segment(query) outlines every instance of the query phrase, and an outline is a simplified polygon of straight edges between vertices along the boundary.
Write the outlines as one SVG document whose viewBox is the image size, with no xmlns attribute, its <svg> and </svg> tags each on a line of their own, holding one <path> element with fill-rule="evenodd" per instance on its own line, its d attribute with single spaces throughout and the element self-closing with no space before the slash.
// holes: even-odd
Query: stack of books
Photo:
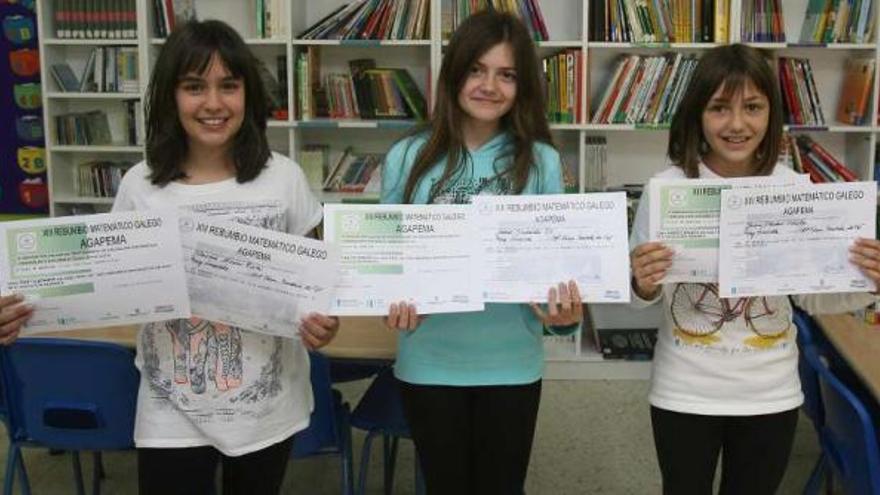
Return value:
<svg viewBox="0 0 880 495">
<path fill-rule="evenodd" d="M 134 47 L 97 47 L 92 49 L 81 74 L 77 76 L 67 62 L 54 63 L 50 67 L 51 74 L 60 90 L 66 92 L 109 92 L 138 93 L 140 89 L 138 74 L 138 49 Z"/>
<path fill-rule="evenodd" d="M 122 178 L 126 171 L 134 165 L 131 161 L 105 161 L 91 160 L 79 164 L 75 181 L 75 187 L 78 195 L 85 197 L 115 197 Z"/>
<path fill-rule="evenodd" d="M 592 192 L 605 191 L 607 184 L 607 175 L 606 171 L 607 159 L 607 144 L 605 136 L 585 136 L 585 181 L 584 188 L 585 192 Z"/>
<path fill-rule="evenodd" d="M 868 119 L 867 111 L 873 82 L 875 62 L 874 58 L 851 58 L 846 61 L 836 117 L 839 122 L 851 125 L 862 125 L 867 123 Z"/>
<path fill-rule="evenodd" d="M 357 59 L 349 62 L 350 74 L 331 73 L 322 79 L 320 75 L 319 47 L 310 47 L 298 55 L 295 66 L 297 86 L 297 110 L 300 119 L 305 120 L 316 118 L 409 119 L 424 120 L 427 116 L 427 105 L 424 97 L 407 70 L 400 68 L 377 68 L 373 59 Z"/>
<path fill-rule="evenodd" d="M 534 41 L 545 41 L 550 39 L 538 0 L 453 0 L 448 23 L 444 23 L 444 37 L 448 38 L 452 31 L 456 29 L 462 21 L 474 13 L 489 9 L 510 13 L 519 17 L 527 27 Z"/>
<path fill-rule="evenodd" d="M 195 0 L 152 0 L 153 6 L 154 36 L 162 38 L 167 37 L 174 29 L 176 25 L 191 19 L 197 19 L 197 14 L 195 4 Z"/>
<path fill-rule="evenodd" d="M 300 39 L 366 39 L 389 40 L 427 39 L 429 27 L 430 0 L 359 0 L 341 6 L 297 36 Z"/>
<path fill-rule="evenodd" d="M 729 38 L 728 28 L 729 24 L 730 0 L 594 0 L 589 2 L 590 32 L 590 41 L 642 43 L 673 42 L 689 43 L 704 42 L 727 42 Z"/>
<path fill-rule="evenodd" d="M 323 185 L 323 190 L 330 192 L 378 192 L 380 188 L 380 168 L 385 155 L 372 153 L 357 153 L 350 146 L 344 152 L 327 176 Z"/>
<path fill-rule="evenodd" d="M 52 0 L 54 29 L 56 38 L 75 39 L 135 39 L 137 35 L 137 17 L 136 0 Z"/>
<path fill-rule="evenodd" d="M 799 39 L 803 43 L 866 43 L 872 41 L 874 29 L 873 0 L 809 0 Z"/>
<path fill-rule="evenodd" d="M 778 62 L 778 71 L 785 112 L 785 120 L 787 124 L 810 126 L 825 126 L 825 119 L 809 59 L 801 58 L 779 57 Z"/>
<path fill-rule="evenodd" d="M 809 174 L 811 181 L 815 183 L 832 182 L 849 182 L 858 180 L 857 175 L 836 158 L 826 149 L 806 135 L 797 135 L 789 151 L 791 155 L 793 168 L 797 171 Z"/>
<path fill-rule="evenodd" d="M 259 38 L 286 38 L 288 35 L 288 24 L 290 0 L 256 0 L 255 5 L 256 33 Z"/>
<path fill-rule="evenodd" d="M 543 70 L 546 83 L 546 100 L 548 121 L 556 123 L 582 123 L 581 107 L 580 102 L 582 98 L 583 77 L 581 49 L 567 49 L 555 55 L 543 59 Z"/>
<path fill-rule="evenodd" d="M 647 57 L 636 55 L 625 55 L 617 64 L 610 82 L 593 114 L 592 123 L 599 124 L 668 124 L 677 108 L 697 64 L 697 58 L 679 53 Z"/>
<path fill-rule="evenodd" d="M 744 42 L 785 42 L 785 26 L 782 9 L 782 0 L 741 0 L 741 28 L 740 39 Z"/>
</svg>

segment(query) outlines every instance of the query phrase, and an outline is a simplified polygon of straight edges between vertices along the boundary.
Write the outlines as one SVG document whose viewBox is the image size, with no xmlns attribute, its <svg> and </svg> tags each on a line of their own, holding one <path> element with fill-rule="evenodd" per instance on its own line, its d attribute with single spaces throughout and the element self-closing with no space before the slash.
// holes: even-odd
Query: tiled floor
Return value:
<svg viewBox="0 0 880 495">
<path fill-rule="evenodd" d="M 545 381 L 539 421 L 526 490 L 530 495 L 599 494 L 655 494 L 660 492 L 659 475 L 651 438 L 648 408 L 646 401 L 647 381 Z M 329 458 L 291 462 L 282 493 L 318 495 L 339 493 L 338 462 Z M 51 456 L 43 449 L 31 449 L 25 455 L 34 494 L 73 494 L 71 462 L 67 456 Z M 792 458 L 780 494 L 799 494 L 818 454 L 818 446 L 809 421 L 802 417 L 799 424 Z M 133 452 L 105 454 L 107 478 L 102 486 L 104 494 L 136 494 L 135 457 Z M 403 442 L 398 464 L 395 493 L 413 494 L 413 451 L 410 442 Z M 382 494 L 379 452 L 374 450 L 367 493 Z M 365 387 L 365 381 L 341 386 L 349 402 L 355 402 Z M 359 462 L 363 435 L 355 432 L 355 464 Z M 5 438 L 0 444 L 4 446 L 0 455 L 0 466 L 5 466 Z M 85 472 L 90 473 L 90 456 L 85 456 Z"/>
</svg>

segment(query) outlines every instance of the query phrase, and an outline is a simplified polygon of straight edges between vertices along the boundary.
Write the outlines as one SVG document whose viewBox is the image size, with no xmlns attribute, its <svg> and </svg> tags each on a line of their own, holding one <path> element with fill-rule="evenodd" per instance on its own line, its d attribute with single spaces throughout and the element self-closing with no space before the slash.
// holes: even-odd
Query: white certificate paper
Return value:
<svg viewBox="0 0 880 495">
<path fill-rule="evenodd" d="M 189 317 L 190 313 L 181 253 L 177 213 L 170 210 L 128 212 L 0 223 L 0 294 L 22 293 L 36 310 L 22 333 L 26 335 L 42 332 L 139 323 Z"/>
<path fill-rule="evenodd" d="M 334 285 L 338 277 L 338 253 L 334 247 L 320 241 L 206 216 L 181 212 L 180 226 L 190 299 L 194 316 L 261 333 L 298 339 L 299 320 L 311 312 L 328 313 Z"/>
<path fill-rule="evenodd" d="M 809 183 L 808 175 L 786 176 L 771 176 L 718 179 L 650 179 L 649 184 L 649 239 L 662 242 L 674 251 L 672 263 L 661 283 L 696 282 L 716 283 L 718 279 L 718 258 L 720 195 L 722 190 L 733 188 L 750 188 L 770 185 L 779 186 Z"/>
<path fill-rule="evenodd" d="M 875 291 L 875 286 L 849 259 L 848 249 L 856 237 L 875 238 L 876 223 L 877 187 L 875 181 L 806 185 L 783 188 L 768 188 L 722 191 L 719 293 L 723 297 L 739 297 L 786 294 Z"/>
<path fill-rule="evenodd" d="M 629 255 L 627 228 L 626 195 L 622 192 L 610 193 L 509 196 L 474 196 L 472 200 L 475 208 L 481 249 L 485 260 L 484 298 L 488 302 L 518 303 L 547 301 L 548 290 L 562 282 L 576 280 L 584 302 L 630 302 Z"/>
<path fill-rule="evenodd" d="M 326 204 L 324 208 L 325 239 L 340 246 L 341 275 L 332 304 L 331 315 L 386 315 L 390 304 L 405 300 L 415 304 L 419 314 L 476 311 L 484 309 L 481 291 L 481 284 L 475 228 L 473 222 L 473 208 L 469 205 L 362 205 Z"/>
</svg>

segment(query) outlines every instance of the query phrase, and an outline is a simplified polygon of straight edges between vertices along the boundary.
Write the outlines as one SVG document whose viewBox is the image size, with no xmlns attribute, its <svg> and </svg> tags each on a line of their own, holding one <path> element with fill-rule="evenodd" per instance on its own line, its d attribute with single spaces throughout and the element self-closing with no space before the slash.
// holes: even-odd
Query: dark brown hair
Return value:
<svg viewBox="0 0 880 495">
<path fill-rule="evenodd" d="M 207 71 L 214 56 L 218 56 L 232 76 L 243 81 L 245 93 L 245 111 L 242 126 L 234 137 L 231 153 L 235 166 L 237 182 L 243 183 L 254 179 L 266 165 L 270 152 L 265 132 L 268 114 L 267 100 L 255 57 L 235 30 L 220 20 L 188 21 L 174 30 L 161 48 L 149 83 L 146 108 L 146 159 L 151 171 L 152 184 L 163 186 L 186 175 L 181 166 L 188 153 L 188 137 L 179 120 L 175 92 L 181 77 L 191 72 L 202 74 Z"/>
<path fill-rule="evenodd" d="M 672 119 L 667 153 L 673 164 L 682 168 L 687 177 L 694 178 L 699 176 L 698 164 L 707 146 L 702 130 L 702 115 L 713 94 L 723 86 L 725 98 L 744 90 L 747 82 L 753 83 L 757 90 L 764 94 L 769 100 L 768 130 L 756 151 L 756 167 L 751 175 L 768 175 L 772 173 L 780 152 L 783 130 L 782 104 L 777 81 L 766 57 L 758 50 L 742 44 L 733 44 L 716 47 L 706 52 L 700 59 L 682 100 Z"/>
<path fill-rule="evenodd" d="M 438 161 L 445 158 L 445 168 L 440 178 L 432 187 L 428 203 L 432 201 L 440 192 L 464 170 L 470 155 L 464 143 L 461 123 L 467 117 L 458 102 L 458 96 L 472 67 L 486 52 L 499 43 L 509 43 L 512 49 L 517 77 L 516 96 L 510 111 L 501 118 L 500 127 L 511 135 L 513 145 L 511 154 L 496 159 L 510 164 L 495 172 L 498 177 L 509 176 L 515 193 L 522 193 L 527 183 L 530 172 L 535 166 L 533 152 L 534 144 L 539 141 L 552 145 L 552 140 L 546 119 L 540 69 L 534 45 L 525 26 L 513 15 L 493 11 L 485 11 L 470 16 L 454 31 L 441 65 L 438 81 L 437 99 L 432 116 L 427 125 L 415 130 L 413 134 L 427 133 L 427 141 L 418 152 L 404 189 L 404 202 L 411 203 L 420 180 L 429 172 Z"/>
</svg>

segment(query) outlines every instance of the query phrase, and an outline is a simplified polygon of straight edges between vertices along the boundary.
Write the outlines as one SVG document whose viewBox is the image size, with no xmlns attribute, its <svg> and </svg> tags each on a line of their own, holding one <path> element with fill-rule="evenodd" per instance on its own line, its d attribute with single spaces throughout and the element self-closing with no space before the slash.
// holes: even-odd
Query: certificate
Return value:
<svg viewBox="0 0 880 495">
<path fill-rule="evenodd" d="M 853 182 L 794 186 L 786 188 L 769 188 L 722 191 L 719 291 L 722 297 L 739 297 L 784 294 L 875 291 L 875 284 L 849 261 L 849 248 L 856 237 L 875 238 L 876 223 L 877 187 L 875 182 Z"/>
<path fill-rule="evenodd" d="M 630 302 L 629 257 L 627 230 L 626 195 L 622 192 L 611 193 L 510 196 L 474 196 L 480 247 L 485 261 L 484 299 L 488 302 L 522 303 L 527 302 L 546 302 L 549 289 L 569 280 L 577 281 L 584 302 Z"/>
<path fill-rule="evenodd" d="M 198 214 L 181 213 L 180 227 L 188 286 L 193 315 L 209 320 L 261 333 L 293 338 L 298 336 L 299 321 L 310 312 L 328 313 L 333 289 L 338 277 L 338 253 L 335 248 L 320 241 Z"/>
<path fill-rule="evenodd" d="M 484 309 L 472 205 L 360 205 L 326 204 L 324 208 L 325 239 L 340 246 L 341 272 L 330 314 L 343 315 L 386 315 L 390 304 L 405 301 L 415 304 L 419 314 L 476 311 Z"/>
<path fill-rule="evenodd" d="M 171 210 L 128 212 L 0 223 L 0 293 L 21 293 L 36 310 L 22 331 L 23 335 L 52 331 L 149 322 L 190 316 L 180 244 L 177 213 Z"/>
<path fill-rule="evenodd" d="M 718 243 L 720 200 L 720 193 L 723 189 L 760 187 L 766 185 L 790 185 L 810 182 L 806 174 L 786 177 L 766 176 L 723 179 L 651 179 L 649 183 L 649 236 L 651 240 L 662 242 L 674 251 L 672 263 L 661 283 L 696 282 L 718 282 Z"/>
</svg>

